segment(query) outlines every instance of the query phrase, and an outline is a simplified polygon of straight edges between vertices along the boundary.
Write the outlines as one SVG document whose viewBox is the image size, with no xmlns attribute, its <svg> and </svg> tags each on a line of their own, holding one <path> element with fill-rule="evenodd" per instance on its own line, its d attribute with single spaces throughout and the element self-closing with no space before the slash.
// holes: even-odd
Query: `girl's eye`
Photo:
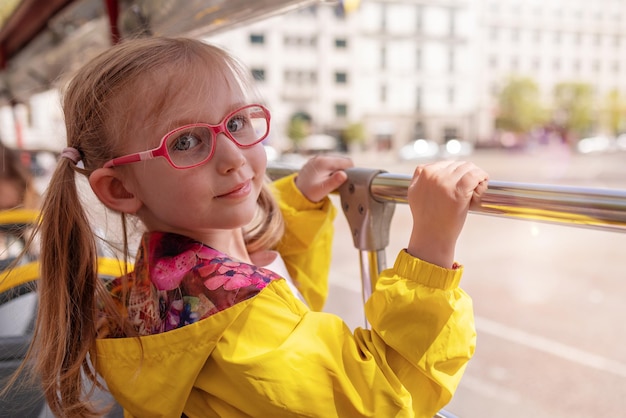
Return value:
<svg viewBox="0 0 626 418">
<path fill-rule="evenodd" d="M 230 133 L 235 133 L 243 129 L 246 125 L 246 118 L 242 115 L 237 115 L 229 119 L 226 125 L 227 128 Z"/>
<path fill-rule="evenodd" d="M 213 138 L 212 133 L 207 127 L 193 127 L 192 128 L 175 133 L 167 141 L 167 152 L 174 163 L 180 166 L 192 165 L 201 161 L 205 158 L 210 155 L 211 151 Z"/>
<path fill-rule="evenodd" d="M 181 135 L 174 140 L 172 144 L 171 151 L 186 151 L 191 149 L 197 146 L 202 141 L 190 133 L 186 133 Z"/>
</svg>

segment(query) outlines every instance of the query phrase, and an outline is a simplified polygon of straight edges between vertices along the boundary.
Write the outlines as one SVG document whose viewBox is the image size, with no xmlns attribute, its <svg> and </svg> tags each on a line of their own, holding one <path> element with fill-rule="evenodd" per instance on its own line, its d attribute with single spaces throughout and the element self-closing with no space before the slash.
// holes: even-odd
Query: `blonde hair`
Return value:
<svg viewBox="0 0 626 418">
<path fill-rule="evenodd" d="M 98 276 L 96 239 L 85 210 L 82 206 L 75 179 L 76 172 L 88 175 L 108 160 L 119 155 L 121 144 L 116 131 L 128 121 L 120 120 L 129 108 L 120 113 L 119 99 L 133 93 L 146 80 L 177 66 L 209 62 L 213 70 L 234 81 L 245 94 L 251 86 L 249 71 L 224 50 L 197 40 L 178 38 L 146 38 L 126 41 L 107 50 L 82 68 L 72 79 L 65 93 L 63 103 L 68 145 L 79 150 L 84 168 L 78 168 L 70 159 L 61 159 L 53 175 L 43 204 L 41 225 L 42 253 L 41 259 L 40 302 L 33 343 L 28 358 L 34 363 L 34 372 L 41 381 L 46 398 L 53 413 L 62 416 L 97 416 L 98 412 L 84 399 L 85 375 L 92 385 L 98 386 L 93 356 L 97 334 L 96 324 L 99 308 L 105 310 L 107 316 L 117 319 L 127 334 L 132 334 L 115 308 L 112 300 Z M 282 235 L 283 223 L 277 205 L 266 183 L 258 200 L 258 213 L 251 225 L 243 229 L 248 250 L 252 252 L 274 246 Z M 128 242 L 125 216 L 121 213 L 124 244 L 124 253 L 128 258 Z"/>
</svg>

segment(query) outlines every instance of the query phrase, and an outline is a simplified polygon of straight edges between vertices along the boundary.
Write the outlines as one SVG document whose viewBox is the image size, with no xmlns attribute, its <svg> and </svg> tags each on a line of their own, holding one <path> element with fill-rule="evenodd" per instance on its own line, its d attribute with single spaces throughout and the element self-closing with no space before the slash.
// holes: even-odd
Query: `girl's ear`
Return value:
<svg viewBox="0 0 626 418">
<path fill-rule="evenodd" d="M 120 177 L 118 172 L 112 168 L 100 168 L 93 171 L 89 177 L 89 182 L 92 189 L 100 201 L 108 208 L 123 213 L 134 214 L 141 208 L 142 202 L 131 192 L 126 188 Z"/>
</svg>

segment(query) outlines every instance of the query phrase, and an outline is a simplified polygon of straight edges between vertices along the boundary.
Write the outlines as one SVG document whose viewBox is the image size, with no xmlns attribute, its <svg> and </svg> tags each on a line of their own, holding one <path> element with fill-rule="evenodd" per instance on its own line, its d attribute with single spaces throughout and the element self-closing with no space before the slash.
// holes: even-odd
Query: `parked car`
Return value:
<svg viewBox="0 0 626 418">
<path fill-rule="evenodd" d="M 437 158 L 439 151 L 439 144 L 434 141 L 425 139 L 416 139 L 401 147 L 398 154 L 399 159 L 405 161 L 424 160 Z"/>
<path fill-rule="evenodd" d="M 425 139 L 417 139 L 401 147 L 398 154 L 400 160 L 405 161 L 412 161 L 442 159 L 450 159 L 468 156 L 474 152 L 474 146 L 472 143 L 458 139 L 450 139 L 443 146 L 434 141 Z"/>
<path fill-rule="evenodd" d="M 444 158 L 453 158 L 464 157 L 472 154 L 474 150 L 474 145 L 470 142 L 458 139 L 449 139 L 446 143 L 442 150 L 441 155 Z"/>
<path fill-rule="evenodd" d="M 612 139 L 606 136 L 594 136 L 580 139 L 577 144 L 577 151 L 583 154 L 598 153 L 612 151 L 614 148 L 614 143 Z"/>
</svg>

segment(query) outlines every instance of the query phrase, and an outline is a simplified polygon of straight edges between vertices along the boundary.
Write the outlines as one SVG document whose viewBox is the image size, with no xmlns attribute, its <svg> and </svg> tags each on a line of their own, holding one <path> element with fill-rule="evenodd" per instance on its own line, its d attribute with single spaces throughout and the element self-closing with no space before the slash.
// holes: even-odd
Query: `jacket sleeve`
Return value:
<svg viewBox="0 0 626 418">
<path fill-rule="evenodd" d="M 333 222 L 337 211 L 328 197 L 319 202 L 311 202 L 302 194 L 295 184 L 295 174 L 280 179 L 274 182 L 274 193 L 285 221 L 285 232 L 276 249 L 281 255 L 292 278 L 311 309 L 318 311 L 322 310 L 328 293 L 328 278 L 331 260 L 333 235 L 334 231 Z"/>
<path fill-rule="evenodd" d="M 391 368 L 407 390 L 413 394 L 414 410 L 419 411 L 438 411 L 450 401 L 464 372 L 467 363 L 475 351 L 476 337 L 472 300 L 459 286 L 463 268 L 447 269 L 416 259 L 402 249 L 396 260 L 393 268 L 382 272 L 376 285 L 376 290 L 366 303 L 365 310 L 372 332 L 359 331 L 356 336 L 366 350 L 385 354 L 384 367 Z"/>
</svg>

